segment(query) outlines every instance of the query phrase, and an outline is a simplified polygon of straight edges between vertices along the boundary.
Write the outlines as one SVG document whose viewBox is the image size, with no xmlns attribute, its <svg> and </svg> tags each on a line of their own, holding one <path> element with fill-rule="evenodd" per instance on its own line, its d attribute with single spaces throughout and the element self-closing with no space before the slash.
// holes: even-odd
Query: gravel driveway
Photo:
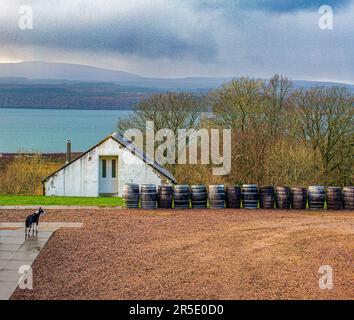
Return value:
<svg viewBox="0 0 354 320">
<path fill-rule="evenodd" d="M 34 290 L 16 290 L 11 299 L 354 299 L 354 211 L 288 211 L 274 210 L 270 211 L 224 210 L 170 210 L 166 211 L 90 210 L 50 210 L 42 221 L 75 221 L 84 223 L 83 229 L 61 229 L 55 232 L 33 264 Z M 320 274 L 318 269 L 323 265 L 330 265 L 333 271 L 333 289 L 319 289 Z M 0 210 L 0 221 L 21 221 L 28 214 L 28 210 Z"/>
</svg>

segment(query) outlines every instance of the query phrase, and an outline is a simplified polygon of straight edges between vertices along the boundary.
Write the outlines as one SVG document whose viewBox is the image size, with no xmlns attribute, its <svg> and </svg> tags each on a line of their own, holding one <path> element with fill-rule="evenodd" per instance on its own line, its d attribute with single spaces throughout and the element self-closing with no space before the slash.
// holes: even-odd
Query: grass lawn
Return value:
<svg viewBox="0 0 354 320">
<path fill-rule="evenodd" d="M 52 205 L 65 206 L 98 206 L 102 207 L 106 206 L 108 207 L 123 206 L 124 202 L 122 198 L 118 197 L 65 197 L 43 196 L 36 196 L 14 195 L 0 195 L 0 206 L 48 206 Z"/>
</svg>

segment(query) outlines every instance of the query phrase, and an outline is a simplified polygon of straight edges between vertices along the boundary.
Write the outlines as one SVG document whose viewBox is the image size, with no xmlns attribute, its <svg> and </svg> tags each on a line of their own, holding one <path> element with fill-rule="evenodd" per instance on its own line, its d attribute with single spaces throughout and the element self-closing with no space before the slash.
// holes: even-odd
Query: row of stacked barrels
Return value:
<svg viewBox="0 0 354 320">
<path fill-rule="evenodd" d="M 178 185 L 174 186 L 168 185 L 164 185 L 157 187 L 153 184 L 143 184 L 140 189 L 138 184 L 126 184 L 124 188 L 124 199 L 126 204 L 126 208 L 139 208 L 139 201 L 142 209 L 169 208 L 186 209 L 190 207 L 195 208 L 207 208 L 209 199 L 209 207 L 213 209 L 236 208 L 256 209 L 259 207 L 265 209 L 306 209 L 308 204 L 309 209 L 323 209 L 327 203 L 327 209 L 334 210 L 338 210 L 345 209 L 354 210 L 354 187 L 344 187 L 343 190 L 338 187 L 311 186 L 307 189 L 302 187 L 291 188 L 286 186 L 279 186 L 275 187 L 271 186 L 259 187 L 254 184 L 245 184 L 241 187 L 237 186 L 209 185 L 209 192 L 205 185 Z"/>
</svg>

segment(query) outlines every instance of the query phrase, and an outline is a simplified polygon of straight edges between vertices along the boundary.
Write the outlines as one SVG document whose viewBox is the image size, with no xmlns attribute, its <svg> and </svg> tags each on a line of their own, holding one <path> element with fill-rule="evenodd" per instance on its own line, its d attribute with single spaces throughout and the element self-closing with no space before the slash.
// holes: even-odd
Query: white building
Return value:
<svg viewBox="0 0 354 320">
<path fill-rule="evenodd" d="M 103 196 L 107 195 L 112 196 L 122 196 L 125 183 L 145 184 L 145 183 L 158 185 L 165 184 L 175 184 L 176 180 L 170 172 L 154 161 L 141 150 L 135 146 L 133 152 L 131 150 L 132 143 L 117 133 L 113 133 L 84 153 L 47 177 L 42 181 L 44 194 L 48 196 L 70 196 L 93 197 Z"/>
</svg>

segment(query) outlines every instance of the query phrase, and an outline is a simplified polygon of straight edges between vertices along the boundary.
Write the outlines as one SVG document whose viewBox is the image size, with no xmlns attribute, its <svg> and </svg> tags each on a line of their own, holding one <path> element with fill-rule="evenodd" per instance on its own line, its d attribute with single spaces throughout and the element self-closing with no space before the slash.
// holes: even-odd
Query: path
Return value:
<svg viewBox="0 0 354 320">
<path fill-rule="evenodd" d="M 18 285 L 18 281 L 22 275 L 19 272 L 19 268 L 23 265 L 27 265 L 31 266 L 41 250 L 54 232 L 62 227 L 68 228 L 77 227 L 82 227 L 83 223 L 67 223 L 63 222 L 59 223 L 55 222 L 43 222 L 39 224 L 39 231 L 38 236 L 32 236 L 26 239 L 25 240 L 23 223 L 0 223 L 0 300 L 8 300 Z"/>
</svg>

